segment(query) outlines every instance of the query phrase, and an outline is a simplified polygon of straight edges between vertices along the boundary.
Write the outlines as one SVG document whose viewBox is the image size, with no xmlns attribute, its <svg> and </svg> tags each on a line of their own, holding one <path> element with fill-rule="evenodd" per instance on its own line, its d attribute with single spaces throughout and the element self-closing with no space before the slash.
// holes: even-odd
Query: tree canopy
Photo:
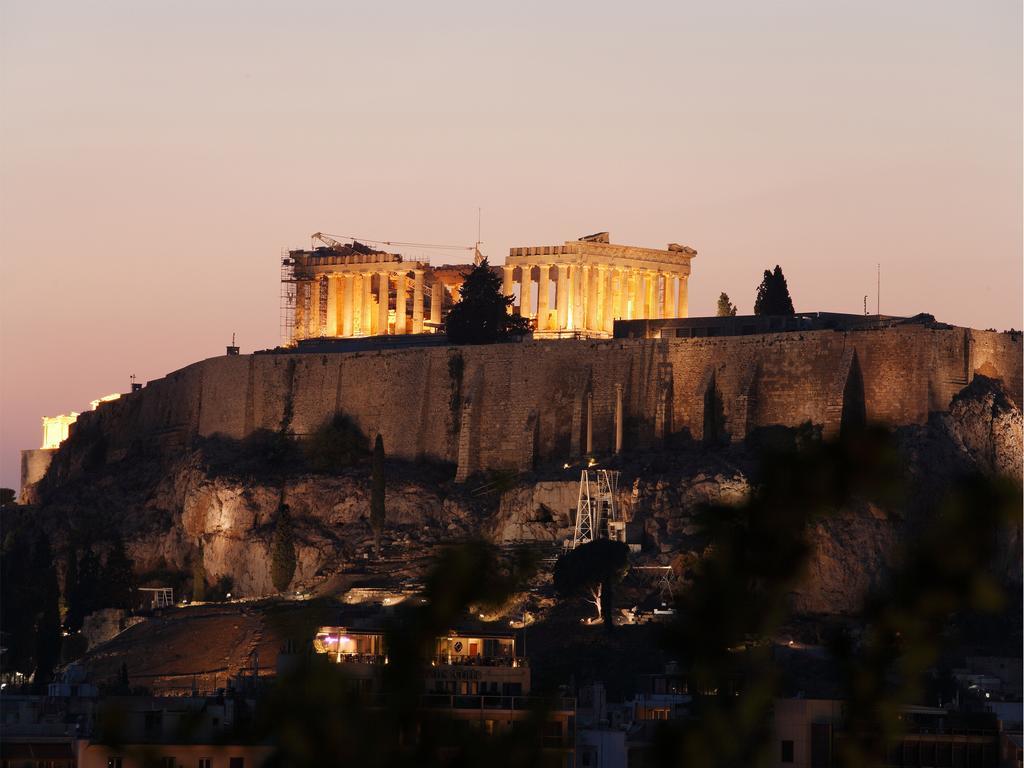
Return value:
<svg viewBox="0 0 1024 768">
<path fill-rule="evenodd" d="M 718 299 L 716 316 L 723 317 L 736 316 L 737 312 L 737 307 L 733 305 L 727 293 L 722 292 Z"/>
<path fill-rule="evenodd" d="M 289 508 L 287 504 L 282 503 L 278 511 L 271 547 L 271 576 L 274 588 L 281 592 L 286 591 L 291 583 L 296 567 L 296 554 Z"/>
<path fill-rule="evenodd" d="M 626 544 L 608 539 L 598 539 L 579 546 L 559 557 L 554 567 L 554 585 L 557 592 L 565 598 L 584 596 L 595 606 L 598 616 L 609 629 L 613 626 L 613 589 L 625 576 L 629 568 L 628 560 L 629 550 Z"/>
<path fill-rule="evenodd" d="M 459 290 L 460 300 L 451 308 L 445 322 L 445 331 L 450 341 L 455 344 L 489 344 L 510 336 L 525 334 L 529 329 L 529 319 L 509 313 L 514 297 L 501 294 L 501 279 L 489 266 L 487 259 L 483 260 L 464 275 L 464 281 Z"/>
<path fill-rule="evenodd" d="M 755 315 L 795 315 L 794 305 L 790 296 L 786 279 L 779 265 L 776 265 L 773 271 L 765 270 L 762 281 L 758 288 L 754 308 Z"/>
</svg>

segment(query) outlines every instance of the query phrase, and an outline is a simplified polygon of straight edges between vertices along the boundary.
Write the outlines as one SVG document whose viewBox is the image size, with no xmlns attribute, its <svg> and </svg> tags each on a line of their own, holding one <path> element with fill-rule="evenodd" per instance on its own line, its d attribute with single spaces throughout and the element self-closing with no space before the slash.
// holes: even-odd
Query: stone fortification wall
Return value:
<svg viewBox="0 0 1024 768">
<path fill-rule="evenodd" d="M 368 435 L 382 434 L 389 454 L 413 459 L 421 457 L 457 463 L 460 478 L 482 468 L 528 469 L 538 462 L 561 461 L 586 450 L 589 419 L 593 452 L 608 453 L 614 450 L 617 390 L 621 387 L 623 450 L 649 448 L 682 434 L 699 440 L 714 423 L 726 439 L 739 440 L 758 427 L 812 421 L 829 434 L 838 431 L 845 405 L 859 399 L 869 420 L 898 424 L 923 423 L 930 412 L 948 410 L 951 398 L 978 373 L 1001 379 L 1019 405 L 1022 391 L 1021 335 L 909 324 L 887 329 L 842 332 L 822 331 L 722 338 L 647 340 L 542 341 L 475 347 L 445 347 L 331 354 L 268 354 L 212 358 L 188 366 L 81 417 L 73 429 L 103 435 L 106 460 L 115 460 L 138 445 L 186 445 L 197 436 L 244 437 L 257 429 L 289 429 L 301 438 L 339 411 L 351 416 Z"/>
</svg>

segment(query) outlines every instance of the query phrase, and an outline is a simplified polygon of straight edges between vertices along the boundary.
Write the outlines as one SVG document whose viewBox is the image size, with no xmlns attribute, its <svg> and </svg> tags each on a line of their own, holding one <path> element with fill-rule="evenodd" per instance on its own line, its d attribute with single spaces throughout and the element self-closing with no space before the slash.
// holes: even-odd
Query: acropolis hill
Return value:
<svg viewBox="0 0 1024 768">
<path fill-rule="evenodd" d="M 465 270 L 402 261 L 398 255 L 354 245 L 288 253 L 285 280 L 287 346 L 241 356 L 233 345 L 226 355 L 194 363 L 77 416 L 59 449 L 23 452 L 23 484 L 32 524 L 46 527 L 57 542 L 116 533 L 124 539 L 139 573 L 179 584 L 199 557 L 211 582 L 227 579 L 235 596 L 271 595 L 269 542 L 280 504 L 289 505 L 297 532 L 295 588 L 330 591 L 361 563 L 384 582 L 418 580 L 434 546 L 478 536 L 503 544 L 557 547 L 572 531 L 582 467 L 594 460 L 622 472 L 616 502 L 637 538 L 637 562 L 672 567 L 703 556 L 695 515 L 705 502 L 734 503 L 749 494 L 761 439 L 807 425 L 831 438 L 847 424 L 880 423 L 894 429 L 918 487 L 908 516 L 892 519 L 874 507 L 855 508 L 814 531 L 815 572 L 793 595 L 800 611 L 829 613 L 847 610 L 884 569 L 894 546 L 933 512 L 923 501 L 964 468 L 1021 477 L 1022 334 L 953 327 L 924 314 L 910 319 L 821 314 L 687 319 L 691 247 L 672 245 L 662 251 L 613 245 L 603 233 L 562 245 L 514 248 L 500 274 L 505 294 L 519 293 L 512 310 L 529 317 L 534 336 L 483 346 L 454 346 L 437 331 Z M 370 555 L 369 480 L 365 463 L 325 472 L 304 457 L 315 433 L 342 415 L 370 440 L 381 434 L 389 464 L 383 560 Z M 1000 568 L 1019 584 L 1019 553 L 1010 546 Z"/>
<path fill-rule="evenodd" d="M 723 338 L 530 341 L 481 347 L 442 347 L 347 353 L 238 355 L 207 359 L 148 383 L 145 388 L 80 416 L 71 433 L 103 438 L 108 462 L 118 461 L 140 445 L 186 446 L 196 438 L 217 435 L 240 439 L 262 429 L 308 435 L 336 413 L 346 414 L 368 435 L 381 434 L 390 456 L 455 463 L 459 480 L 481 470 L 507 469 L 522 471 L 587 455 L 656 448 L 676 436 L 704 439 L 711 408 L 721 406 L 727 438 L 739 442 L 759 426 L 816 424 L 828 435 L 838 432 L 844 409 L 862 410 L 867 419 L 895 426 L 925 423 L 930 413 L 948 410 L 951 398 L 978 374 L 1001 380 L 1019 407 L 1022 387 L 1021 335 L 965 329 L 921 321 L 877 329 L 766 334 Z M 73 472 L 74 463 L 59 462 L 60 472 Z"/>
</svg>

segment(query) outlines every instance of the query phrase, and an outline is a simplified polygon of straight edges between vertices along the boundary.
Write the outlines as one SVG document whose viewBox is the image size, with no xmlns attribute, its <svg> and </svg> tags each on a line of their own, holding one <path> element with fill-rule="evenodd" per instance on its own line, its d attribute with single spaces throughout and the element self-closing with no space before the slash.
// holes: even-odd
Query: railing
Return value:
<svg viewBox="0 0 1024 768">
<path fill-rule="evenodd" d="M 575 710 L 575 700 L 571 698 L 560 698 L 549 700 L 537 697 L 488 695 L 430 694 L 426 694 L 420 699 L 425 709 L 494 710 L 528 710 L 547 703 L 556 711 Z"/>
<path fill-rule="evenodd" d="M 495 657 L 473 656 L 438 655 L 430 659 L 432 666 L 463 666 L 515 668 L 528 666 L 528 659 L 524 657 Z M 335 652 L 327 652 L 325 653 L 332 662 L 343 664 L 382 665 L 387 663 L 387 656 L 371 654 L 344 654 L 339 655 Z"/>
<path fill-rule="evenodd" d="M 502 656 L 496 657 L 472 656 L 438 655 L 432 659 L 432 664 L 436 666 L 471 666 L 494 667 L 528 667 L 528 659 L 524 657 L 508 657 Z"/>
</svg>

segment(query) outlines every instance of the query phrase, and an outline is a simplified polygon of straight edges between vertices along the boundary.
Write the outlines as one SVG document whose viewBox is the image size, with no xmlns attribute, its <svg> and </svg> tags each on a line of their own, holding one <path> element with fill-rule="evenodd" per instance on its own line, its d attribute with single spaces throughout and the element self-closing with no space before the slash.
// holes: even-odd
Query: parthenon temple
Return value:
<svg viewBox="0 0 1024 768">
<path fill-rule="evenodd" d="M 512 248 L 503 268 L 503 293 L 518 296 L 518 313 L 535 320 L 535 338 L 556 337 L 562 335 L 611 336 L 615 319 L 656 319 L 688 316 L 688 280 L 691 262 L 697 251 L 687 246 L 670 244 L 665 251 L 610 243 L 608 232 L 603 232 L 559 245 Z"/>
<path fill-rule="evenodd" d="M 558 245 L 513 248 L 501 270 L 503 293 L 516 297 L 513 310 L 533 321 L 535 337 L 584 336 L 611 337 L 615 319 L 687 317 L 689 264 L 697 251 L 673 243 L 663 250 L 612 244 L 605 232 Z M 319 337 L 356 337 L 380 335 L 434 333 L 443 330 L 443 319 L 457 295 L 468 265 L 431 266 L 427 261 L 404 261 L 402 255 L 375 249 L 356 241 L 349 244 L 334 241 L 311 250 L 291 250 L 282 260 L 282 332 L 290 342 Z"/>
</svg>

